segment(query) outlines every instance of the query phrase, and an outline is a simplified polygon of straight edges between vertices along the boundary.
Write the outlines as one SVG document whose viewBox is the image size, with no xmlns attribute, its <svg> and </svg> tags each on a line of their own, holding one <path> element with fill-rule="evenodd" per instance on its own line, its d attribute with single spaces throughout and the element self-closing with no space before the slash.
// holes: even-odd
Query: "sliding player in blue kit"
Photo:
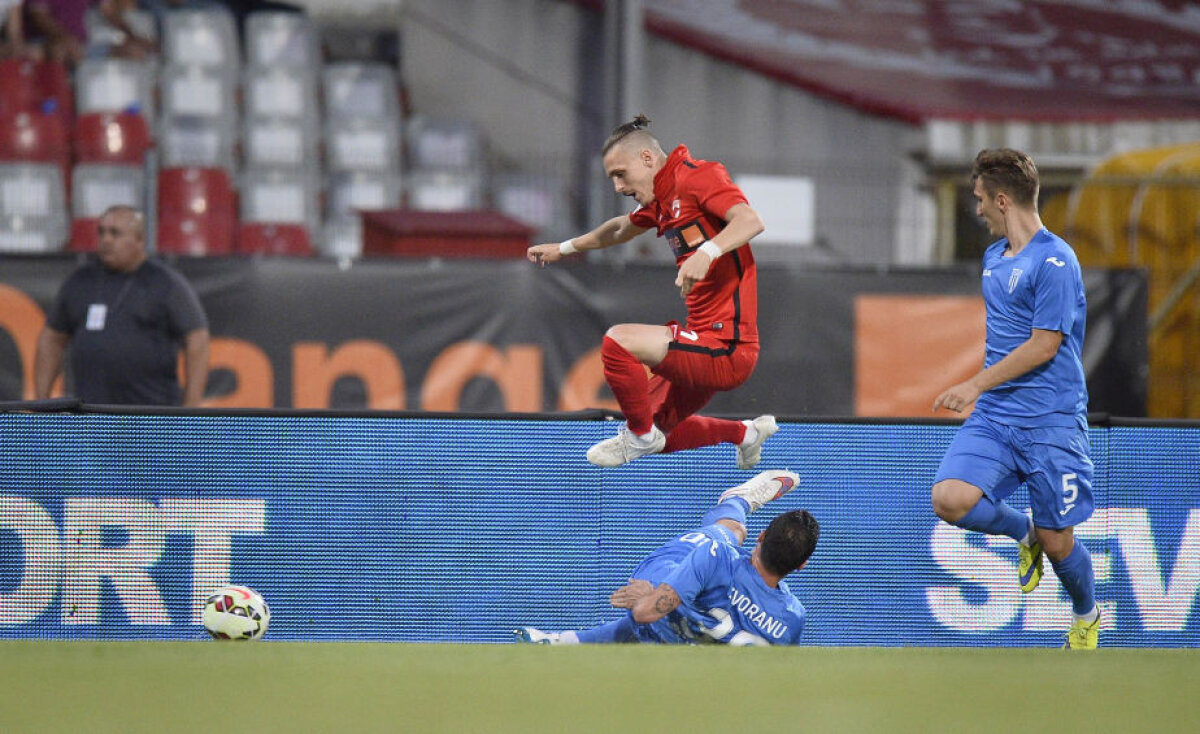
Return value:
<svg viewBox="0 0 1200 734">
<path fill-rule="evenodd" d="M 760 535 L 752 551 L 740 547 L 746 537 L 745 516 L 796 487 L 798 477 L 789 471 L 767 471 L 721 495 L 718 505 L 703 516 L 701 527 L 659 547 L 640 563 L 629 582 L 609 596 L 612 606 L 630 610 L 618 620 L 587 630 L 550 633 L 527 627 L 515 631 L 519 641 L 546 644 L 611 643 L 632 642 L 688 644 L 721 643 L 737 646 L 798 644 L 805 621 L 805 609 L 781 579 L 804 565 L 814 550 L 820 533 L 816 519 L 805 510 L 794 510 L 776 517 Z"/>
<path fill-rule="evenodd" d="M 1031 592 L 1041 580 L 1044 552 L 1073 603 L 1074 620 L 1068 632 L 1066 646 L 1072 649 L 1096 649 L 1101 616 L 1095 601 L 1095 578 L 1090 555 L 1082 543 L 1074 542 L 1073 527 L 1090 518 L 1094 508 L 1091 488 L 1092 470 L 1087 433 L 1087 392 L 1081 356 L 1086 317 L 1085 293 L 1078 261 L 1070 245 L 1044 228 L 1037 210 L 1038 172 L 1029 155 L 1011 149 L 981 150 L 971 171 L 978 212 L 997 241 L 988 247 L 983 257 L 982 290 L 986 308 L 986 367 L 973 377 L 942 392 L 932 404 L 960 413 L 975 402 L 974 410 L 957 433 L 938 470 L 932 490 L 933 511 L 946 522 L 968 530 L 1011 537 L 1019 543 L 1018 580 L 1024 593 Z M 1003 502 L 1022 482 L 1028 487 L 1032 520 Z"/>
</svg>

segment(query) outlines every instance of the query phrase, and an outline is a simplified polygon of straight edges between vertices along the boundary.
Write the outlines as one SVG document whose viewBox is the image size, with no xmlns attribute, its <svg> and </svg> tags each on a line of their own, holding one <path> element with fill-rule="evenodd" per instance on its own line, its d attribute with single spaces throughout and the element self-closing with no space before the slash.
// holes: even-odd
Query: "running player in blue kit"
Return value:
<svg viewBox="0 0 1200 734">
<path fill-rule="evenodd" d="M 981 150 L 971 172 L 978 213 L 997 240 L 987 248 L 983 258 L 982 291 L 986 309 L 986 352 L 984 369 L 969 380 L 945 389 L 932 404 L 960 413 L 974 402 L 976 407 L 959 430 L 940 464 L 932 490 L 933 509 L 942 520 L 964 529 L 1014 538 L 1019 544 L 1018 580 L 1024 593 L 1034 591 L 1042 577 L 1044 552 L 1072 601 L 1074 617 L 1065 646 L 1074 649 L 1096 649 L 1101 616 L 1095 601 L 1095 579 L 1090 554 L 1082 544 L 1074 542 L 1073 527 L 1087 520 L 1093 512 L 1092 471 L 1087 433 L 1087 392 L 1081 356 L 1086 316 L 1085 293 L 1078 261 L 1070 245 L 1044 228 L 1037 210 L 1038 170 L 1028 155 L 1011 149 Z M 1003 502 L 1023 482 L 1028 488 L 1033 521 Z"/>
<path fill-rule="evenodd" d="M 746 537 L 745 516 L 796 487 L 798 476 L 789 471 L 766 471 L 721 495 L 719 503 L 702 518 L 701 527 L 659 547 L 638 566 L 628 584 L 615 591 L 609 599 L 614 607 L 630 610 L 618 620 L 587 630 L 548 633 L 529 627 L 516 630 L 518 641 L 547 644 L 608 643 L 633 642 L 686 644 L 721 643 L 738 646 L 798 644 L 805 623 L 805 609 L 781 578 L 804 566 L 817 544 L 819 529 L 816 519 L 805 510 L 794 510 L 777 516 L 761 534 L 752 551 L 740 547 Z"/>
</svg>

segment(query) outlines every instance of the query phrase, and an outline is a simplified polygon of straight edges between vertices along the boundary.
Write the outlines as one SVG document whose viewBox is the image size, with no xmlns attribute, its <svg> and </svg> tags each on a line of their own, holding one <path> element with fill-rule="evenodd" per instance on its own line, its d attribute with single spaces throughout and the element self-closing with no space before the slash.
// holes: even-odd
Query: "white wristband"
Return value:
<svg viewBox="0 0 1200 734">
<path fill-rule="evenodd" d="M 579 251 L 577 247 L 573 244 L 573 239 L 568 239 L 559 244 L 559 250 L 561 255 L 570 255 Z"/>
<path fill-rule="evenodd" d="M 723 253 L 719 246 L 710 241 L 705 241 L 698 249 L 698 250 L 707 254 L 711 260 L 715 260 L 720 257 Z"/>
</svg>

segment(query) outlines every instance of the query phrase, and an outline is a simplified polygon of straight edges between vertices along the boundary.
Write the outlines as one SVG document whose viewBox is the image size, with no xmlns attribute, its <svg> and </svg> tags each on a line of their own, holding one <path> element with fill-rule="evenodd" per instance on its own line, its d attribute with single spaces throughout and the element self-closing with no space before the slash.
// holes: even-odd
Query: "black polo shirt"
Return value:
<svg viewBox="0 0 1200 734">
<path fill-rule="evenodd" d="M 181 274 L 158 260 L 148 260 L 129 274 L 110 271 L 94 260 L 74 271 L 61 287 L 47 322 L 51 329 L 70 335 L 67 390 L 86 403 L 111 404 L 180 405 L 183 393 L 177 375 L 178 354 L 188 332 L 207 327 L 207 320 L 197 295 Z"/>
</svg>

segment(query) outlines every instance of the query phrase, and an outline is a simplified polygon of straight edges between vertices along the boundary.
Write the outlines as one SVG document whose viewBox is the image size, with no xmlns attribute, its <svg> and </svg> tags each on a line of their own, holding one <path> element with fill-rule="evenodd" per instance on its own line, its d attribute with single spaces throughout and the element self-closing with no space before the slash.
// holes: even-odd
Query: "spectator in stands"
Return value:
<svg viewBox="0 0 1200 734">
<path fill-rule="evenodd" d="M 62 63 L 73 69 L 87 56 L 87 42 L 86 15 L 94 0 L 27 0 L 30 30 L 41 39 L 44 57 Z M 102 53 L 113 57 L 137 59 L 143 59 L 156 52 L 156 45 L 152 40 L 140 37 L 123 19 L 124 12 L 137 6 L 134 0 L 98 0 L 95 5 L 105 21 L 124 34 L 122 43 L 102 49 Z"/>
<path fill-rule="evenodd" d="M 640 206 L 632 213 L 612 218 L 592 231 L 559 244 L 539 244 L 528 249 L 528 259 L 544 266 L 574 252 L 606 248 L 626 242 L 654 227 L 675 253 L 678 271 L 675 283 L 685 300 L 688 314 L 686 325 L 621 324 L 608 329 L 600 348 L 605 377 L 627 421 L 617 436 L 591 446 L 586 455 L 591 464 L 616 467 L 641 456 L 730 442 L 738 446 L 737 467 L 748 470 L 760 461 L 762 443 L 778 430 L 774 417 L 766 414 L 751 421 L 722 420 L 694 415 L 718 392 L 734 389 L 748 379 L 758 360 L 756 265 L 748 241 L 763 231 L 763 222 L 720 163 L 693 159 L 686 147 L 680 144 L 668 155 L 647 128 L 650 121 L 642 115 L 616 128 L 602 148 L 603 166 L 617 193 L 634 198 Z"/>
<path fill-rule="evenodd" d="M 295 4 L 270 0 L 136 0 L 136 6 L 153 14 L 161 37 L 164 29 L 166 15 L 171 11 L 177 9 L 201 9 L 215 7 L 224 7 L 232 13 L 240 36 L 244 31 L 245 19 L 250 13 L 263 11 L 304 13 L 303 7 Z M 130 0 L 119 0 L 124 3 Z"/>
<path fill-rule="evenodd" d="M 87 403 L 106 404 L 179 405 L 196 406 L 201 402 L 208 375 L 209 333 L 205 314 L 194 290 L 176 270 L 146 256 L 143 215 L 131 207 L 117 206 L 109 208 L 99 220 L 98 260 L 86 263 L 73 272 L 61 287 L 37 344 L 34 372 L 35 394 L 40 399 L 48 398 L 62 366 L 65 352 L 70 346 L 70 378 L 75 396 Z M 184 351 L 186 383 L 182 389 L 177 376 L 177 362 L 181 343 Z"/>
<path fill-rule="evenodd" d="M 138 3 L 133 0 L 100 0 L 97 7 L 106 24 L 120 32 L 124 39 L 120 44 L 107 49 L 107 55 L 115 57 L 142 60 L 158 53 L 158 45 L 154 40 L 141 36 L 126 20 L 126 13 L 138 8 Z"/>
<path fill-rule="evenodd" d="M 799 478 L 789 471 L 767 471 L 721 495 L 719 503 L 702 518 L 701 527 L 659 547 L 640 563 L 629 582 L 609 596 L 613 607 L 630 610 L 619 619 L 591 629 L 551 633 L 527 627 L 514 631 L 519 641 L 546 644 L 645 642 L 675 644 L 720 643 L 738 646 L 799 644 L 805 620 L 805 609 L 781 579 L 804 566 L 815 549 L 820 531 L 816 519 L 804 509 L 778 515 L 761 534 L 752 551 L 741 547 L 747 535 L 745 516 L 796 487 Z"/>
<path fill-rule="evenodd" d="M 0 27 L 2 31 L 0 38 L 0 58 L 25 55 L 26 51 L 24 36 L 24 28 L 22 0 L 0 0 Z"/>
<path fill-rule="evenodd" d="M 31 38 L 40 40 L 43 56 L 49 60 L 64 64 L 71 70 L 84 59 L 86 38 L 85 15 L 92 0 L 27 0 L 26 8 Z"/>
</svg>

